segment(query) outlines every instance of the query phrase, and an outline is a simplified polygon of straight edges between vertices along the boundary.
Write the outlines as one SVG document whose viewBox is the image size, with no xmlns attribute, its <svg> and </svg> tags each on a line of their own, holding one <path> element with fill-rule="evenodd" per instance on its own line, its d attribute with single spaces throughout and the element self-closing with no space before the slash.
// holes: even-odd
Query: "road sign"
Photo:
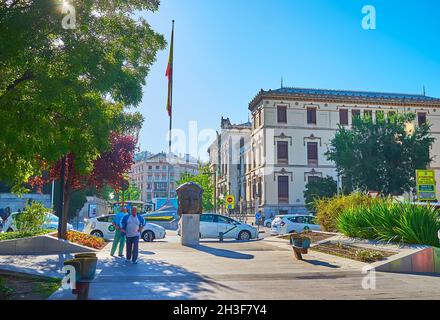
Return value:
<svg viewBox="0 0 440 320">
<path fill-rule="evenodd" d="M 228 195 L 226 198 L 226 204 L 228 209 L 234 209 L 235 207 L 235 197 L 232 195 Z"/>
<path fill-rule="evenodd" d="M 417 194 L 419 201 L 429 201 L 436 200 L 436 189 L 435 170 L 417 170 L 416 174 L 417 190 Z"/>
</svg>

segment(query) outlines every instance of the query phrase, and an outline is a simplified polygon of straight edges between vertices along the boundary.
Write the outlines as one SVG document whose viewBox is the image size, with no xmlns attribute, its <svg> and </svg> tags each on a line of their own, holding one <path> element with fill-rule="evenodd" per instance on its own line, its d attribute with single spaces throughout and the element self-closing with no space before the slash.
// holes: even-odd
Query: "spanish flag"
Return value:
<svg viewBox="0 0 440 320">
<path fill-rule="evenodd" d="M 170 118 L 172 115 L 172 99 L 173 79 L 173 55 L 174 35 L 174 21 L 173 19 L 172 32 L 170 50 L 169 60 L 166 72 L 166 77 L 168 77 L 168 92 L 167 107 L 167 111 Z"/>
</svg>

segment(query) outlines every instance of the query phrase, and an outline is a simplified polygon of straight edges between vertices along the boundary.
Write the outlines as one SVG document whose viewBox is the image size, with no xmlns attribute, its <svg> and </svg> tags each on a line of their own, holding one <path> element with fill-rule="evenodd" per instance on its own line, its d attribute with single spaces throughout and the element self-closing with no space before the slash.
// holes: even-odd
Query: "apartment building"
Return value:
<svg viewBox="0 0 440 320">
<path fill-rule="evenodd" d="M 306 211 L 303 192 L 308 182 L 319 177 L 332 176 L 342 187 L 343 181 L 337 174 L 335 164 L 327 160 L 325 156 L 330 141 L 334 136 L 340 125 L 350 127 L 353 117 L 367 115 L 372 117 L 374 122 L 379 114 L 387 116 L 393 113 L 414 112 L 417 116 L 414 126 L 420 125 L 428 121 L 432 126 L 432 135 L 437 139 L 430 152 L 434 158 L 430 168 L 437 171 L 437 181 L 440 181 L 440 99 L 423 95 L 313 89 L 291 88 L 281 88 L 276 90 L 262 91 L 249 103 L 249 109 L 252 115 L 251 133 L 248 146 L 241 147 L 241 157 L 244 162 L 245 170 L 241 176 L 228 178 L 241 181 L 241 189 L 236 193 L 241 195 L 238 201 L 245 203 L 245 207 L 261 210 L 266 216 L 302 212 Z"/>
<path fill-rule="evenodd" d="M 173 154 L 170 156 L 165 153 L 161 153 L 153 155 L 148 152 L 144 152 L 135 156 L 135 161 L 130 173 L 130 179 L 141 191 L 141 201 L 150 202 L 156 198 L 167 198 L 170 187 L 170 198 L 176 198 L 176 184 L 184 173 L 188 173 L 192 175 L 197 175 L 199 168 L 198 161 L 189 155 L 179 156 Z"/>
</svg>

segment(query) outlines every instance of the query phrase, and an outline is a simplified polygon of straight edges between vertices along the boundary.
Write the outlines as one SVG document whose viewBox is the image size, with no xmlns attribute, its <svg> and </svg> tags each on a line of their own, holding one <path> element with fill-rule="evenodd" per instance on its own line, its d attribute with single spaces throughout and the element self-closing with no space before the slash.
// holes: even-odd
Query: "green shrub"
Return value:
<svg viewBox="0 0 440 320">
<path fill-rule="evenodd" d="M 51 233 L 55 232 L 52 230 L 39 230 L 41 231 L 29 232 L 22 233 L 18 232 L 12 232 L 0 233 L 0 241 L 8 240 L 12 240 L 16 239 L 32 237 L 40 235 L 42 235 Z"/>
<path fill-rule="evenodd" d="M 15 222 L 17 229 L 20 233 L 30 233 L 35 232 L 42 231 L 43 226 L 47 219 L 47 215 L 50 211 L 46 208 L 39 202 L 33 202 L 32 204 L 26 207 L 24 211 L 16 215 Z"/>
<path fill-rule="evenodd" d="M 14 290 L 10 288 L 6 285 L 6 281 L 2 278 L 0 278 L 0 300 L 7 300 L 11 298 L 11 297 L 15 292 Z"/>
<path fill-rule="evenodd" d="M 317 220 L 322 227 L 323 227 L 324 231 L 335 232 L 337 231 L 337 219 L 342 212 L 348 209 L 370 204 L 375 203 L 387 201 L 388 200 L 378 199 L 372 198 L 367 195 L 360 193 L 356 192 L 349 195 L 341 195 L 333 197 L 328 199 L 324 198 L 316 200 L 314 206 L 316 209 L 316 214 Z"/>
<path fill-rule="evenodd" d="M 427 206 L 421 206 L 408 203 L 391 203 L 376 203 L 348 209 L 344 210 L 339 216 L 337 220 L 337 226 L 338 230 L 347 236 L 358 238 L 374 239 L 383 241 L 436 246 L 440 245 L 437 233 L 440 228 L 440 222 L 438 219 L 438 215 L 434 208 Z"/>
</svg>

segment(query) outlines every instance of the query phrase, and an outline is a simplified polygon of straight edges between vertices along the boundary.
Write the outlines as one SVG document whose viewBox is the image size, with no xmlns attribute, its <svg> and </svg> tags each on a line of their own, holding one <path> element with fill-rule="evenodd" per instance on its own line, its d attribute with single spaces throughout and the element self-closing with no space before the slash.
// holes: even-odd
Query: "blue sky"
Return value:
<svg viewBox="0 0 440 320">
<path fill-rule="evenodd" d="M 159 12 L 146 15 L 147 20 L 157 32 L 164 34 L 168 42 L 171 35 L 171 20 L 175 18 L 174 101 L 173 127 L 189 131 L 189 121 L 197 121 L 198 130 L 209 129 L 219 130 L 221 116 L 229 117 L 234 123 L 245 122 L 248 118 L 248 104 L 260 89 L 275 89 L 280 87 L 280 77 L 284 76 L 284 86 L 336 89 L 366 90 L 405 93 L 422 93 L 424 84 L 428 96 L 440 97 L 440 0 L 401 1 L 393 0 L 275 0 L 271 1 L 253 0 L 162 0 Z M 144 99 L 138 110 L 146 117 L 140 138 L 141 148 L 154 152 L 167 151 L 168 117 L 166 111 L 167 81 L 165 74 L 168 57 L 168 49 L 159 53 L 144 89 Z M 377 30 L 364 30 L 361 25 L 363 17 L 361 10 L 364 5 L 373 5 L 377 12 Z M 207 144 L 201 139 L 199 145 Z M 198 156 L 205 157 L 204 151 Z"/>
</svg>

